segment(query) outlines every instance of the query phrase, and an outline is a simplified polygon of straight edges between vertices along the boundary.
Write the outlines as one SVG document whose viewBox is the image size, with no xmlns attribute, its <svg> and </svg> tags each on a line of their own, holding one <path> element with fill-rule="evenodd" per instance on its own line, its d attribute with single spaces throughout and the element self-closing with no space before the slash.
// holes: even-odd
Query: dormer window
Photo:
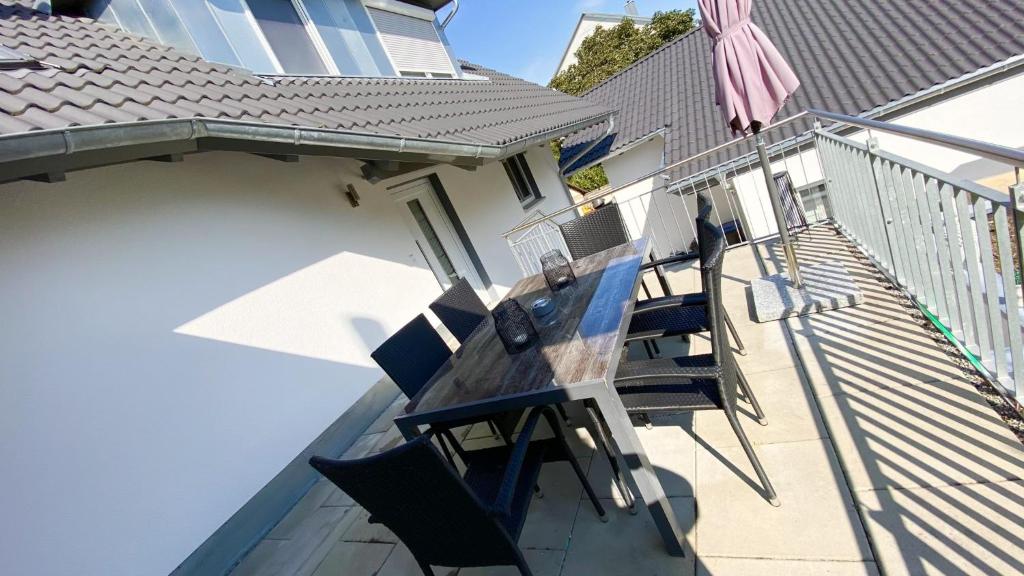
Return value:
<svg viewBox="0 0 1024 576">
<path fill-rule="evenodd" d="M 337 72 L 325 47 L 321 45 L 315 31 L 310 30 L 311 26 L 310 20 L 301 3 L 277 0 L 246 0 L 257 24 L 265 40 L 283 72 L 290 74 L 313 74 L 322 75 Z"/>
<path fill-rule="evenodd" d="M 428 78 L 459 78 L 459 70 L 449 51 L 432 8 L 446 2 L 410 2 L 395 0 L 107 0 L 87 4 L 87 14 L 116 24 L 124 30 L 145 36 L 213 61 L 248 69 L 258 74 L 393 76 Z"/>
<path fill-rule="evenodd" d="M 432 11 L 392 0 L 363 0 L 377 30 L 379 36 L 395 69 L 400 75 L 408 77 L 422 77 L 449 78 L 454 77 L 455 73 L 453 62 L 441 39 L 435 24 L 435 16 Z"/>
</svg>

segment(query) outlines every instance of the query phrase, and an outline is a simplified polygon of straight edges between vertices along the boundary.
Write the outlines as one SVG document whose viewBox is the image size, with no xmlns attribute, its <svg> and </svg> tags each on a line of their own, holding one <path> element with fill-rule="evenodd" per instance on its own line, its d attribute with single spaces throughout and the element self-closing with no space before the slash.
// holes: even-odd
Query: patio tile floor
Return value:
<svg viewBox="0 0 1024 576">
<path fill-rule="evenodd" d="M 761 325 L 752 321 L 746 283 L 761 273 L 750 247 L 729 250 L 722 293 L 749 353 L 738 358 L 767 414 L 768 426 L 759 426 L 741 402 L 741 420 L 782 500 L 781 508 L 773 508 L 762 499 L 756 477 L 722 414 L 711 412 L 655 420 L 653 428 L 636 428 L 687 535 L 687 558 L 667 557 L 647 511 L 629 515 L 611 484 L 607 462 L 583 428 L 566 432 L 610 514 L 610 522 L 600 523 L 567 464 L 548 464 L 540 481 L 546 497 L 533 502 L 520 545 L 537 576 L 648 575 L 760 575 L 1003 574 L 1024 572 L 1024 482 L 1024 449 L 900 302 L 878 283 L 876 271 L 850 251 L 846 242 L 826 227 L 801 235 L 797 254 L 803 264 L 838 258 L 863 288 L 867 301 L 861 306 Z M 410 553 L 383 527 L 365 524 L 365 512 L 333 486 L 321 480 L 237 567 L 233 575 L 420 575 Z M 389 421 L 392 406 L 345 455 L 352 457 L 373 453 L 400 441 Z M 693 290 L 698 284 L 694 269 L 674 269 L 668 276 L 677 292 Z M 514 569 L 434 569 L 439 576 L 516 575 Z M 468 448 L 496 443 L 484 424 L 463 430 Z M 757 247 L 771 273 L 782 259 L 777 246 Z M 707 341 L 698 337 L 689 344 L 692 354 L 706 350 Z M 572 409 L 574 425 L 583 426 L 584 415 Z M 680 344 L 666 341 L 665 350 L 677 349 Z"/>
</svg>

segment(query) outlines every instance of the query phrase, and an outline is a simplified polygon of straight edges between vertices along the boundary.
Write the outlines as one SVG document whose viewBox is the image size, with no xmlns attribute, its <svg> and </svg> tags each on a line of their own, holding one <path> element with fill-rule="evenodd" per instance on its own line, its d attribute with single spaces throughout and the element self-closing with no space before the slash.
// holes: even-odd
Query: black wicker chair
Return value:
<svg viewBox="0 0 1024 576">
<path fill-rule="evenodd" d="M 513 565 L 524 575 L 532 574 L 517 544 L 543 463 L 566 460 L 570 463 L 602 520 L 608 519 L 603 508 L 567 443 L 551 409 L 540 407 L 531 411 L 514 446 L 465 452 L 453 443 L 467 471 L 460 477 L 456 468 L 444 459 L 431 441 L 431 436 L 439 436 L 440 443 L 453 442 L 450 433 L 444 431 L 428 434 L 386 452 L 363 459 L 345 461 L 314 457 L 309 460 L 311 465 L 371 513 L 368 521 L 385 525 L 406 545 L 426 576 L 434 575 L 431 566 L 462 567 Z M 553 439 L 530 441 L 542 415 L 555 432 Z"/>
<path fill-rule="evenodd" d="M 626 341 L 645 341 L 661 338 L 687 336 L 707 331 L 709 326 L 706 314 L 706 296 L 707 288 L 704 284 L 702 275 L 702 292 L 672 296 L 666 282 L 662 286 L 667 296 L 647 299 L 636 304 L 628 331 Z M 698 194 L 698 215 L 696 221 L 698 236 L 698 252 L 674 257 L 671 262 L 676 263 L 698 260 L 703 264 L 708 253 L 703 247 L 710 241 L 704 237 L 702 223 L 707 220 L 712 209 L 711 204 L 703 194 Z M 745 347 L 727 312 L 723 316 L 725 324 L 737 346 L 738 353 L 746 355 Z"/>
<path fill-rule="evenodd" d="M 453 355 L 451 350 L 423 314 L 419 314 L 371 353 L 371 357 L 385 372 L 408 398 L 413 398 L 420 390 L 449 359 Z M 513 411 L 486 420 L 495 436 L 500 436 L 510 443 L 510 439 L 522 415 L 523 411 Z M 449 422 L 446 426 L 455 427 L 472 424 L 484 419 Z"/>
<path fill-rule="evenodd" d="M 667 280 L 665 266 L 697 260 L 699 253 L 689 253 L 648 261 L 641 268 L 641 274 L 653 270 L 665 297 L 652 297 L 646 282 L 641 283 L 647 299 L 637 303 L 634 313 L 635 327 L 632 323 L 626 341 L 643 341 L 652 357 L 658 349 L 654 339 L 666 337 L 686 336 L 708 330 L 699 321 L 703 299 L 703 294 L 674 295 Z M 560 225 L 563 237 L 574 260 L 629 242 L 630 238 L 617 205 L 608 203 L 593 212 Z M 746 354 L 744 346 L 730 319 L 726 316 L 725 320 L 740 353 Z M 702 194 L 698 198 L 700 206 L 698 217 L 706 219 L 712 208 Z M 696 310 L 668 310 L 693 305 L 699 306 Z M 646 317 L 637 318 L 637 313 L 643 313 Z"/>
<path fill-rule="evenodd" d="M 736 411 L 737 389 L 741 388 L 754 408 L 760 421 L 764 422 L 764 416 L 746 381 L 735 362 L 724 325 L 724 310 L 721 298 L 721 279 L 726 243 L 719 227 L 705 220 L 702 224 L 702 249 L 707 251 L 701 271 L 707 292 L 706 314 L 709 322 L 712 350 L 712 354 L 622 362 L 616 372 L 615 386 L 628 413 L 646 416 L 652 413 L 675 413 L 713 409 L 723 410 L 763 485 L 766 499 L 776 507 L 779 503 L 776 494 L 739 422 Z"/>
<path fill-rule="evenodd" d="M 461 344 L 465 343 L 468 338 L 481 324 L 485 322 L 490 313 L 475 291 L 466 279 L 460 279 L 428 306 Z"/>
</svg>

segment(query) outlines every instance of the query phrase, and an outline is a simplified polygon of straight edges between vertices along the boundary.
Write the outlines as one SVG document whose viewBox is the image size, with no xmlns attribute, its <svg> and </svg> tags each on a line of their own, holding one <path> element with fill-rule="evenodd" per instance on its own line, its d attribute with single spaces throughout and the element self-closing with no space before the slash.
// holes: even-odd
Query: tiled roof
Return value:
<svg viewBox="0 0 1024 576">
<path fill-rule="evenodd" d="M 928 0 L 755 0 L 751 19 L 773 40 L 800 78 L 801 86 L 775 119 L 783 119 L 812 107 L 856 115 L 1024 52 L 1024 0 L 960 0 L 940 3 Z M 609 153 L 666 127 L 667 160 L 673 163 L 730 140 L 732 136 L 716 107 L 711 66 L 711 41 L 700 28 L 677 39 L 586 93 L 583 98 L 617 110 L 615 138 Z M 599 125 L 568 138 L 562 151 L 565 159 L 604 132 Z M 801 132 L 809 127 L 809 122 L 796 127 Z"/>
<path fill-rule="evenodd" d="M 0 0 L 0 44 L 46 64 L 45 68 L 0 71 L 0 136 L 48 129 L 165 119 L 202 117 L 491 146 L 499 146 L 602 118 L 607 109 L 498 72 L 463 62 L 463 69 L 489 80 L 437 80 L 354 78 L 261 77 L 175 50 L 92 19 L 44 14 L 22 6 L 24 0 Z"/>
</svg>

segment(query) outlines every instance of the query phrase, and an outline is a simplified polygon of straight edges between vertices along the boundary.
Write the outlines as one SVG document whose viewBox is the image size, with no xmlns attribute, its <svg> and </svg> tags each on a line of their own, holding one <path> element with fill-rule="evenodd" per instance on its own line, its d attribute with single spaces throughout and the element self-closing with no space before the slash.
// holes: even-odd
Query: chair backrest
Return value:
<svg viewBox="0 0 1024 576">
<path fill-rule="evenodd" d="M 452 355 L 451 349 L 438 334 L 424 316 L 420 314 L 383 343 L 370 355 L 373 359 L 398 386 L 407 397 L 412 398 L 430 379 L 437 371 Z"/>
<path fill-rule="evenodd" d="M 608 204 L 592 212 L 565 223 L 560 226 L 561 231 L 567 247 L 573 259 L 579 259 L 608 249 L 630 241 L 630 237 L 626 230 L 621 214 L 617 205 L 613 204 Z"/>
<path fill-rule="evenodd" d="M 464 343 L 477 327 L 486 320 L 490 313 L 475 291 L 466 279 L 461 279 L 428 306 L 452 333 L 460 343 Z"/>
<path fill-rule="evenodd" d="M 708 220 L 703 220 L 700 224 L 700 247 L 702 251 L 701 273 L 707 297 L 707 312 L 712 350 L 712 354 L 717 364 L 722 366 L 723 376 L 722 380 L 723 396 L 730 405 L 735 405 L 737 380 L 735 362 L 725 323 L 725 310 L 722 295 L 722 275 L 727 242 L 719 227 Z"/>
<path fill-rule="evenodd" d="M 696 219 L 698 250 L 699 260 L 702 265 L 706 260 L 713 241 L 707 234 L 704 227 L 704 223 L 708 221 L 712 210 L 712 206 L 710 200 L 704 192 L 699 192 L 697 196 L 698 213 Z M 704 279 L 705 274 L 701 273 L 701 288 L 702 292 L 706 292 L 707 288 Z"/>
<path fill-rule="evenodd" d="M 310 464 L 369 512 L 371 522 L 383 524 L 401 540 L 420 563 L 452 567 L 462 567 L 516 563 L 516 545 L 507 532 L 456 472 L 443 458 L 428 436 L 424 435 L 412 441 L 371 457 L 353 460 L 334 460 L 317 457 L 311 458 Z"/>
</svg>

